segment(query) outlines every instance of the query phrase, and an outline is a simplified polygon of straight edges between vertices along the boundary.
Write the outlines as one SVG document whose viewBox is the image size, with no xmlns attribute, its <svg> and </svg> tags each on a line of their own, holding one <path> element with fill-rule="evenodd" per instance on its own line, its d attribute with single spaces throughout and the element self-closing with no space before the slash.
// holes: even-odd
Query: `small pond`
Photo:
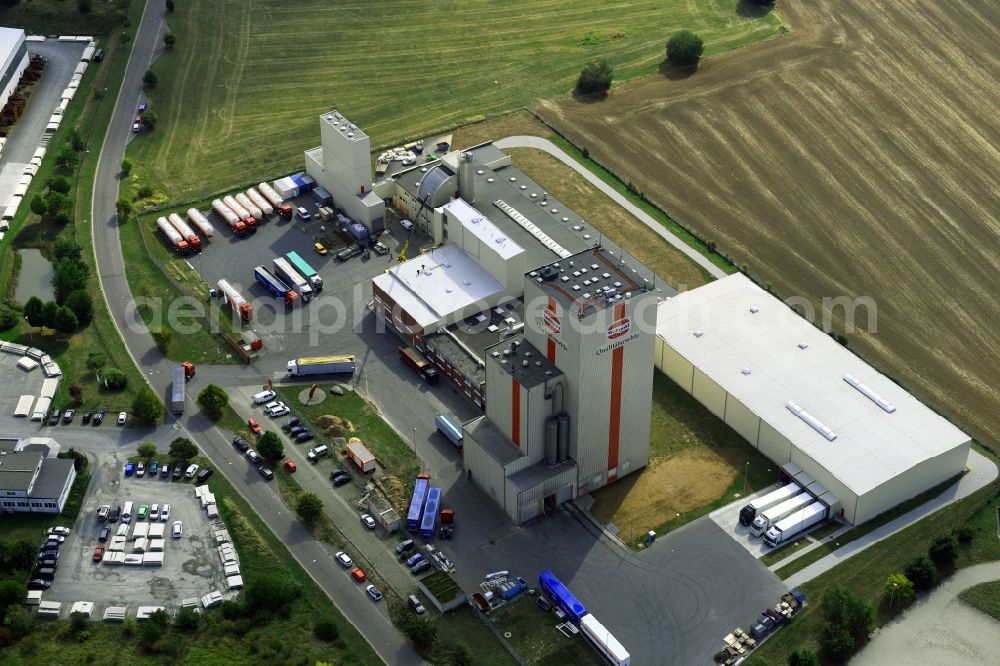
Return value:
<svg viewBox="0 0 1000 666">
<path fill-rule="evenodd" d="M 15 300 L 23 305 L 33 296 L 36 296 L 44 302 L 54 300 L 54 290 L 52 284 L 52 279 L 54 272 L 53 266 L 41 253 L 38 249 L 23 249 L 18 251 L 21 263 L 15 294 Z"/>
</svg>

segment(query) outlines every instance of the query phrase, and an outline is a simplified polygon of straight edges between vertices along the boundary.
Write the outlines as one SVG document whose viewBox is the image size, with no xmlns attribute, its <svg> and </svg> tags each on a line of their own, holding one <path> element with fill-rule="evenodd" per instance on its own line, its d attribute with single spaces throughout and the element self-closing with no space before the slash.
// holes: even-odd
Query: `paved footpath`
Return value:
<svg viewBox="0 0 1000 666">
<path fill-rule="evenodd" d="M 914 523 L 943 507 L 967 496 L 986 486 L 998 477 L 998 468 L 994 463 L 972 449 L 968 461 L 969 471 L 954 485 L 935 498 L 837 550 L 793 575 L 786 581 L 789 587 L 795 587 L 816 577 L 877 542 Z"/>
<path fill-rule="evenodd" d="M 548 139 L 534 136 L 510 136 L 493 142 L 500 148 L 530 148 L 544 151 L 564 163 L 586 179 L 591 184 L 604 193 L 619 205 L 641 221 L 652 230 L 714 277 L 721 278 L 726 276 L 725 272 L 664 227 L 661 223 L 636 206 L 605 182 Z"/>
<path fill-rule="evenodd" d="M 929 594 L 915 602 L 913 606 L 889 624 L 877 630 L 871 641 L 850 663 L 856 666 L 877 666 L 902 661 L 909 665 L 971 666 L 998 662 L 993 637 L 1000 636 L 1000 623 L 956 597 L 960 592 L 977 584 L 1000 579 L 1000 562 L 990 562 L 959 570 Z"/>
</svg>

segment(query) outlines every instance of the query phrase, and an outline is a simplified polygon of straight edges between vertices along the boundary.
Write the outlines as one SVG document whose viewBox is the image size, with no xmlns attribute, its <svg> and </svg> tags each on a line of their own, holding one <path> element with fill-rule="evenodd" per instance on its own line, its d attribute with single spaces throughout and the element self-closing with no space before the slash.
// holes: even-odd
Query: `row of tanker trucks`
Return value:
<svg viewBox="0 0 1000 666">
<path fill-rule="evenodd" d="M 218 218 L 232 230 L 235 235 L 242 237 L 254 231 L 259 224 L 276 214 L 287 219 L 291 219 L 293 212 L 292 206 L 284 201 L 270 185 L 263 181 L 257 187 L 212 201 L 211 208 Z M 207 241 L 214 236 L 214 228 L 205 215 L 195 208 L 187 210 L 187 222 L 175 213 L 157 219 L 156 224 L 157 230 L 180 255 L 201 251 L 202 240 L 194 230 L 195 227 Z"/>
</svg>

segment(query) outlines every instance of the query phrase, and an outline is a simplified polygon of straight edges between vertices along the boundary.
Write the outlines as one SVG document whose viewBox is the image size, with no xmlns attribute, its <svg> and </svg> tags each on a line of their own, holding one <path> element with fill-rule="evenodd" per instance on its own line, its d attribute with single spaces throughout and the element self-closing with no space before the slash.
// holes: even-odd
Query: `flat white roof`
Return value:
<svg viewBox="0 0 1000 666">
<path fill-rule="evenodd" d="M 505 261 L 519 254 L 524 252 L 523 248 L 510 238 L 481 212 L 461 198 L 455 198 L 442 207 L 447 210 L 462 223 L 463 227 L 477 237 L 481 243 L 490 248 Z"/>
<path fill-rule="evenodd" d="M 670 346 L 859 496 L 920 463 L 970 442 L 971 438 L 771 295 L 738 273 L 663 301 L 658 307 L 657 334 Z"/>
<path fill-rule="evenodd" d="M 17 28 L 0 27 L 0 65 L 8 64 L 14 51 L 25 37 L 25 30 Z"/>
<path fill-rule="evenodd" d="M 393 267 L 387 272 L 373 278 L 373 282 L 390 297 L 422 327 L 430 327 L 476 302 L 487 299 L 503 290 L 502 285 L 457 246 L 450 244 L 416 256 L 404 263 Z"/>
</svg>

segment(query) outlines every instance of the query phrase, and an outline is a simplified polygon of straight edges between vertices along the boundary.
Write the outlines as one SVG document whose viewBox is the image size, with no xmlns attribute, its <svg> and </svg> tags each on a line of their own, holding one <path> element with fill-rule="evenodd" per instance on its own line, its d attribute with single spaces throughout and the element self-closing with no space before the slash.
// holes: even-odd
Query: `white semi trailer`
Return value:
<svg viewBox="0 0 1000 666">
<path fill-rule="evenodd" d="M 741 509 L 739 517 L 739 522 L 744 525 L 749 526 L 757 516 L 761 512 L 797 495 L 801 490 L 800 486 L 796 483 L 792 482 L 769 493 L 753 500 Z"/>
<path fill-rule="evenodd" d="M 826 519 L 830 508 L 822 502 L 815 502 L 807 507 L 798 511 L 783 519 L 769 529 L 765 535 L 764 541 L 767 546 L 773 548 L 793 538 Z"/>
<path fill-rule="evenodd" d="M 751 526 L 750 532 L 752 537 L 760 537 L 773 525 L 795 512 L 803 508 L 813 502 L 813 496 L 807 492 L 803 492 L 798 495 L 775 506 L 765 510 L 755 518 Z"/>
</svg>

